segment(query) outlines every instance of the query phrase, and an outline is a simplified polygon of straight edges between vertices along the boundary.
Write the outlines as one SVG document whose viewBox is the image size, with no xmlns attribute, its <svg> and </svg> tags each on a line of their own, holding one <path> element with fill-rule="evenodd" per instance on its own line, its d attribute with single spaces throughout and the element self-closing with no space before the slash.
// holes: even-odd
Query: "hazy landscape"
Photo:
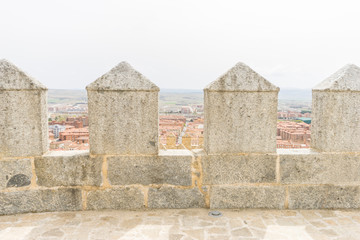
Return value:
<svg viewBox="0 0 360 240">
<path fill-rule="evenodd" d="M 203 104 L 203 90 L 176 89 L 161 89 L 159 96 L 159 105 L 180 105 L 199 104 Z M 87 95 L 86 90 L 74 89 L 50 89 L 48 92 L 48 104 L 64 104 L 87 103 Z M 284 89 L 279 92 L 279 108 L 283 105 L 295 104 L 306 105 L 311 105 L 311 89 Z"/>
<path fill-rule="evenodd" d="M 73 104 L 81 102 L 82 103 L 87 103 L 87 95 L 86 90 L 68 89 L 49 89 L 48 92 L 48 103 L 51 104 Z"/>
</svg>

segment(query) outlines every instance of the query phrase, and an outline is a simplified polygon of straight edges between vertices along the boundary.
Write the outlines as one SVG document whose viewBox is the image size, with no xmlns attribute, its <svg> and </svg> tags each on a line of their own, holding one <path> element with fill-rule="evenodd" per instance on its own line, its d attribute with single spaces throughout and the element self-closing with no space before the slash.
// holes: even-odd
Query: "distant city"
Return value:
<svg viewBox="0 0 360 240">
<path fill-rule="evenodd" d="M 162 89 L 159 94 L 159 145 L 160 149 L 203 149 L 204 115 L 203 92 L 200 90 L 184 90 Z M 89 149 L 89 124 L 86 90 L 56 90 L 50 89 L 48 95 L 48 114 L 50 149 L 52 151 L 77 150 L 85 150 Z M 286 89 L 279 92 L 277 135 L 277 148 L 309 148 L 311 139 L 311 90 L 298 90 Z"/>
</svg>

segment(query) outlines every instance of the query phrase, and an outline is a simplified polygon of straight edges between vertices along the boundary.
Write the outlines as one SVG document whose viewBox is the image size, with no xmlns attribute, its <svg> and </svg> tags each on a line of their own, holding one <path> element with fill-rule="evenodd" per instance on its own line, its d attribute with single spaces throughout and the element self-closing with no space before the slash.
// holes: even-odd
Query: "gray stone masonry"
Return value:
<svg viewBox="0 0 360 240">
<path fill-rule="evenodd" d="M 204 129 L 204 149 L 209 154 L 226 154 L 248 152 L 253 152 L 264 153 L 276 151 L 276 134 L 277 112 L 277 98 L 279 89 L 243 63 L 238 63 L 221 77 L 207 86 L 204 90 L 204 102 L 205 106 L 204 113 L 205 124 Z"/>
<path fill-rule="evenodd" d="M 123 187 L 125 188 L 120 188 L 100 190 L 89 191 L 87 194 L 87 210 L 112 209 L 140 209 L 144 207 L 144 195 L 142 191 L 138 188 Z"/>
<path fill-rule="evenodd" d="M 285 187 L 281 186 L 212 186 L 210 192 L 210 208 L 262 208 L 281 209 L 285 208 Z"/>
<path fill-rule="evenodd" d="M 73 211 L 82 209 L 81 196 L 81 190 L 77 189 L 62 189 L 50 190 L 30 190 L 14 192 L 0 192 L 0 215 L 13 214 L 31 212 L 61 211 Z"/>
<path fill-rule="evenodd" d="M 158 96 L 159 88 L 134 69 L 126 62 L 122 62 L 94 82 L 87 86 L 89 114 L 90 150 L 91 154 L 139 154 L 156 155 L 158 152 Z"/>
<path fill-rule="evenodd" d="M 312 95 L 313 100 L 312 105 L 311 147 L 319 151 L 326 152 L 360 152 L 360 78 L 360 68 L 354 65 L 347 65 L 313 88 Z"/>
<path fill-rule="evenodd" d="M 239 63 L 204 89 L 205 105 L 204 150 L 158 150 L 158 94 L 159 88 L 125 62 L 121 63 L 87 87 L 89 104 L 90 136 L 90 151 L 47 152 L 48 133 L 47 129 L 46 96 L 47 91 L 45 87 L 5 60 L 0 60 L 0 215 L 34 212 L 115 209 L 200 208 L 220 209 L 225 208 L 302 209 L 360 208 L 360 69 L 354 65 L 347 65 L 313 89 L 312 149 L 276 149 L 277 97 L 279 89 L 244 64 Z"/>
<path fill-rule="evenodd" d="M 360 183 L 360 154 L 346 153 L 339 153 L 335 154 L 310 152 L 312 153 L 298 154 L 280 154 L 280 167 L 281 183 L 288 184 L 319 184 Z"/>
<path fill-rule="evenodd" d="M 47 90 L 45 86 L 30 77 L 17 67 L 5 60 L 0 60 L 0 157 L 15 157 L 38 156 L 44 154 L 48 149 L 47 102 Z"/>
<path fill-rule="evenodd" d="M 182 155 L 173 155 L 173 151 L 160 151 L 159 156 L 113 156 L 107 158 L 108 168 L 108 176 L 111 185 L 121 185 L 140 184 L 144 185 L 155 184 L 166 184 L 188 186 L 192 185 L 191 170 L 192 156 L 189 151 L 181 151 Z"/>
<path fill-rule="evenodd" d="M 0 175 L 0 214 L 11 214 L 29 212 L 78 210 L 164 208 L 208 208 L 218 208 L 317 209 L 328 208 L 360 208 L 359 165 L 359 153 L 320 153 L 309 150 L 285 150 L 273 154 L 207 155 L 200 151 L 193 151 L 194 157 L 189 151 L 179 150 L 160 151 L 159 156 L 91 156 L 85 151 L 63 152 L 52 152 L 40 157 L 34 157 L 34 169 L 32 169 L 32 158 L 11 158 L 1 159 L 0 164 L 2 171 Z M 30 180 L 34 178 L 34 173 L 37 177 L 37 185 L 30 184 Z M 104 179 L 108 179 L 110 184 L 102 185 Z"/>
<path fill-rule="evenodd" d="M 42 186 L 52 187 L 59 186 L 101 186 L 102 182 L 102 178 L 101 174 L 103 157 L 89 156 L 88 152 L 78 153 L 78 151 L 71 151 L 65 153 L 51 152 L 41 157 L 35 158 L 35 170 L 37 177 L 37 185 Z"/>
<path fill-rule="evenodd" d="M 203 184 L 219 185 L 222 184 L 251 183 L 272 183 L 276 182 L 276 154 L 247 154 L 245 155 L 207 155 L 202 156 L 202 165 L 204 177 L 203 178 Z"/>
<path fill-rule="evenodd" d="M 326 209 L 349 208 L 360 208 L 360 186 L 349 186 L 327 185 L 321 185 L 317 186 L 293 186 L 289 187 L 289 209 Z"/>
<path fill-rule="evenodd" d="M 150 188 L 149 190 L 148 207 L 151 208 L 202 208 L 206 207 L 205 204 L 205 198 L 198 188 L 193 188 L 189 189 L 170 187 L 164 186 L 160 188 Z"/>
<path fill-rule="evenodd" d="M 0 190 L 7 188 L 14 187 L 22 187 L 30 185 L 32 176 L 31 160 L 27 158 L 23 159 L 10 159 L 6 161 L 0 161 Z"/>
</svg>

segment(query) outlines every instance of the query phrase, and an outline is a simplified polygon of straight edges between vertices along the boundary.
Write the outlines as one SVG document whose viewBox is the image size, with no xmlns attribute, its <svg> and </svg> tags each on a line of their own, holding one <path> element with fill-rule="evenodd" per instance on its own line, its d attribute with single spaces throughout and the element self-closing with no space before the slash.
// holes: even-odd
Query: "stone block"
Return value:
<svg viewBox="0 0 360 240">
<path fill-rule="evenodd" d="M 360 154 L 347 154 L 313 153 L 311 154 L 300 154 L 292 155 L 294 154 L 284 155 L 280 154 L 280 163 L 281 183 L 290 184 L 292 183 L 297 184 L 332 184 L 360 182 Z"/>
<path fill-rule="evenodd" d="M 173 187 L 163 186 L 159 188 L 150 188 L 148 195 L 148 208 L 167 208 L 171 209 L 178 208 L 202 208 L 206 207 L 205 202 L 205 198 L 198 188 L 179 188 Z"/>
<path fill-rule="evenodd" d="M 225 184 L 248 183 L 267 183 L 276 182 L 276 160 L 277 156 L 274 154 L 271 155 L 267 154 L 248 154 L 244 155 L 206 155 L 201 157 L 202 161 L 203 177 L 203 184 L 216 185 Z"/>
<path fill-rule="evenodd" d="M 210 192 L 210 208 L 219 208 L 217 209 L 226 208 L 255 208 L 278 209 L 283 209 L 285 202 L 285 187 L 281 186 L 212 186 Z"/>
<path fill-rule="evenodd" d="M 108 176 L 109 180 L 112 185 L 121 185 L 140 184 L 144 185 L 155 184 L 166 184 L 186 186 L 190 186 L 192 183 L 191 167 L 192 157 L 190 154 L 180 155 L 173 155 L 164 153 L 157 156 L 115 156 L 107 158 L 108 166 Z"/>
<path fill-rule="evenodd" d="M 318 185 L 314 186 L 289 186 L 289 209 L 322 209 L 345 208 L 360 208 L 360 186 L 350 186 L 328 185 Z"/>
<path fill-rule="evenodd" d="M 47 90 L 45 86 L 30 77 L 15 66 L 5 60 L 0 60 L 0 157 L 14 157 L 38 156 L 44 154 L 48 149 L 47 113 Z"/>
<path fill-rule="evenodd" d="M 0 190 L 5 188 L 14 187 L 22 187 L 27 186 L 31 184 L 32 172 L 31 160 L 27 158 L 25 159 L 12 159 L 4 161 L 4 160 L 0 161 Z"/>
<path fill-rule="evenodd" d="M 110 189 L 89 191 L 87 194 L 87 210 L 113 209 L 139 209 L 144 207 L 144 194 L 140 189 L 136 188 L 125 187 L 123 188 L 114 188 Z"/>
<path fill-rule="evenodd" d="M 263 153 L 276 151 L 276 135 L 277 113 L 277 98 L 279 89 L 251 69 L 243 63 L 239 63 L 226 73 L 204 89 L 204 116 L 205 120 L 204 129 L 204 149 L 209 154 L 226 154 L 248 152 L 254 152 Z"/>
<path fill-rule="evenodd" d="M 312 148 L 325 152 L 360 152 L 360 138 L 360 68 L 354 65 L 347 65 L 313 88 L 312 97 L 313 101 L 312 108 L 311 145 Z"/>
<path fill-rule="evenodd" d="M 0 215 L 14 214 L 32 212 L 38 212 L 61 211 L 77 211 L 82 209 L 81 190 L 77 189 L 57 189 L 53 190 L 31 190 L 12 192 L 0 192 Z"/>
<path fill-rule="evenodd" d="M 35 158 L 35 169 L 37 177 L 37 184 L 40 186 L 54 187 L 55 186 L 100 186 L 102 183 L 102 157 L 90 157 L 88 153 L 83 153 L 79 154 L 70 152 L 67 153 L 63 152 L 63 156 L 54 156 L 51 154 Z"/>
<path fill-rule="evenodd" d="M 106 74 L 87 86 L 88 95 L 90 146 L 90 150 L 92 154 L 118 154 L 122 155 L 133 154 L 140 154 L 157 155 L 158 151 L 158 87 L 132 68 L 129 64 L 122 62 Z"/>
</svg>

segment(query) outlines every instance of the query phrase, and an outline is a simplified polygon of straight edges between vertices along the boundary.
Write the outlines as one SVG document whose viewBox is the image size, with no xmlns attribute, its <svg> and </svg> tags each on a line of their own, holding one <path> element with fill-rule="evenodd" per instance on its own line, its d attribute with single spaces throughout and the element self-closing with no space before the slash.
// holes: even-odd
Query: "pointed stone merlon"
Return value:
<svg viewBox="0 0 360 240">
<path fill-rule="evenodd" d="M 312 110 L 311 143 L 311 147 L 319 151 L 326 152 L 360 152 L 360 68 L 355 65 L 349 65 L 342 68 L 319 84 L 312 89 Z"/>
<path fill-rule="evenodd" d="M 40 156 L 48 150 L 48 137 L 47 114 L 47 88 L 39 82 L 30 77 L 11 63 L 5 60 L 0 60 L 0 157 L 12 157 L 35 156 Z"/>
<path fill-rule="evenodd" d="M 205 117 L 204 136 L 204 145 L 205 151 L 209 154 L 228 154 L 248 152 L 257 152 L 261 153 L 268 152 L 276 152 L 276 146 L 277 105 L 279 88 L 269 82 L 246 65 L 242 63 L 238 63 L 227 72 L 215 81 L 209 84 L 204 90 Z"/>
<path fill-rule="evenodd" d="M 153 83 L 141 74 L 135 70 L 127 62 L 122 62 L 107 73 L 86 87 L 88 95 L 89 121 L 90 147 L 91 154 L 105 155 L 103 154 L 135 155 L 139 154 L 154 155 L 158 155 L 158 96 L 159 88 Z"/>
</svg>

